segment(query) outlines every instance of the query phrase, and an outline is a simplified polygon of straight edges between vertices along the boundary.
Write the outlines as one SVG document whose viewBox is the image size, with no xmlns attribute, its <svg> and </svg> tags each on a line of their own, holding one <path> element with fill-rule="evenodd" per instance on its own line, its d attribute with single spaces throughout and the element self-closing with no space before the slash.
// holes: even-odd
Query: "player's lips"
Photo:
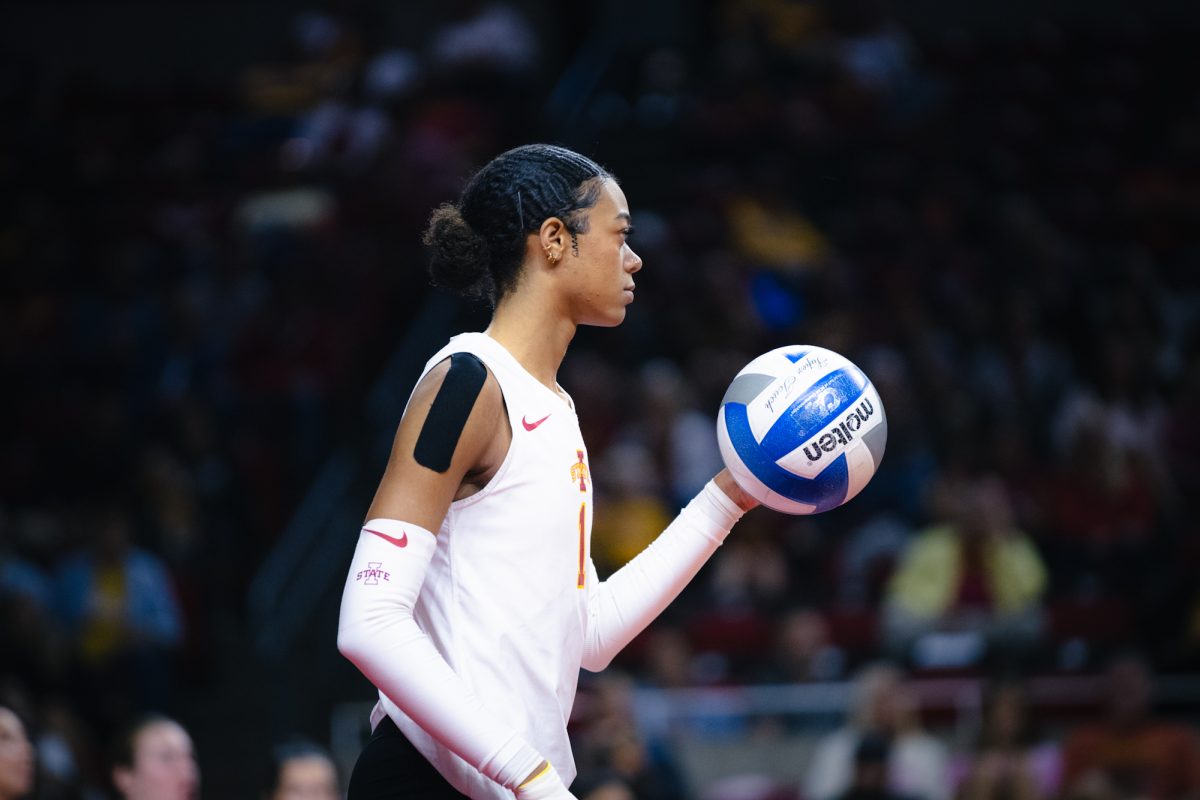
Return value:
<svg viewBox="0 0 1200 800">
<path fill-rule="evenodd" d="M 631 300 L 634 296 L 634 291 L 635 287 L 634 283 L 624 287 L 624 292 L 628 294 Z"/>
</svg>

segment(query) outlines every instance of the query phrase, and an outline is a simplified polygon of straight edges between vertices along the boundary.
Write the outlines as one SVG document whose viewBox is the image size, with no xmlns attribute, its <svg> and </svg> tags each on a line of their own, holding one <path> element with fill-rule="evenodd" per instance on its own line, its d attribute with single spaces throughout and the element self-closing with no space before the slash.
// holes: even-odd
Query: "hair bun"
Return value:
<svg viewBox="0 0 1200 800">
<path fill-rule="evenodd" d="M 433 284 L 471 298 L 487 298 L 494 292 L 494 282 L 489 268 L 490 254 L 487 241 L 470 226 L 456 206 L 445 203 L 433 212 L 422 241 L 433 250 L 428 270 Z"/>
</svg>

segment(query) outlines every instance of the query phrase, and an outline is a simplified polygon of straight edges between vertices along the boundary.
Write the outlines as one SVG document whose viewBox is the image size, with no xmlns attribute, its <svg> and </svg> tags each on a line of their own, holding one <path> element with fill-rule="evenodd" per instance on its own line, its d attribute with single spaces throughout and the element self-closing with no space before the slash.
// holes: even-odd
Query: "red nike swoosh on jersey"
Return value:
<svg viewBox="0 0 1200 800">
<path fill-rule="evenodd" d="M 407 546 L 408 541 L 406 532 L 402 533 L 402 537 L 398 539 L 380 532 L 373 530 L 364 528 L 365 531 L 380 537 L 394 545 L 402 548 Z"/>
<path fill-rule="evenodd" d="M 527 431 L 532 431 L 548 419 L 551 414 L 547 414 L 545 417 L 532 423 L 528 422 L 527 420 L 523 415 L 522 424 Z"/>
</svg>

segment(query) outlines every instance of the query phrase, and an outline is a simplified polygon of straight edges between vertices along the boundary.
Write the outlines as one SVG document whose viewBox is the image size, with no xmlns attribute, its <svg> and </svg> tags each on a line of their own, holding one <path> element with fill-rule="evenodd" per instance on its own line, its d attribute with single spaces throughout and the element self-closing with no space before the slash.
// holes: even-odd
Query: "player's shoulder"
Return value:
<svg viewBox="0 0 1200 800">
<path fill-rule="evenodd" d="M 428 369 L 413 390 L 410 409 L 428 407 L 443 391 L 474 405 L 474 416 L 490 419 L 504 412 L 503 396 L 499 382 L 489 367 L 473 352 L 455 352 L 449 354 Z"/>
<path fill-rule="evenodd" d="M 463 468 L 462 473 L 478 470 L 481 463 L 487 462 L 501 432 L 507 430 L 507 414 L 499 384 L 484 364 L 474 355 L 455 352 L 430 367 L 416 385 L 399 426 L 397 437 L 401 451 L 410 451 L 416 463 L 442 474 L 456 464 Z"/>
</svg>

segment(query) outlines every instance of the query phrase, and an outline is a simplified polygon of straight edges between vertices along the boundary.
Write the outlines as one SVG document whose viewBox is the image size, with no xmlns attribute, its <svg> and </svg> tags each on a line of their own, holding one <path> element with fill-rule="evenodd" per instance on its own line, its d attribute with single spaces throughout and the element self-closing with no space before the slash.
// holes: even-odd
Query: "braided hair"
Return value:
<svg viewBox="0 0 1200 800">
<path fill-rule="evenodd" d="M 433 250 L 429 270 L 433 284 L 471 298 L 485 298 L 492 307 L 515 286 L 524 255 L 526 236 L 537 232 L 547 218 L 559 217 L 572 237 L 587 231 L 586 211 L 599 200 L 602 179 L 612 178 L 611 174 L 591 160 L 568 149 L 548 144 L 533 144 L 515 148 L 496 157 L 473 176 L 464 189 L 458 203 L 443 205 L 434 211 L 422 241 Z"/>
</svg>

